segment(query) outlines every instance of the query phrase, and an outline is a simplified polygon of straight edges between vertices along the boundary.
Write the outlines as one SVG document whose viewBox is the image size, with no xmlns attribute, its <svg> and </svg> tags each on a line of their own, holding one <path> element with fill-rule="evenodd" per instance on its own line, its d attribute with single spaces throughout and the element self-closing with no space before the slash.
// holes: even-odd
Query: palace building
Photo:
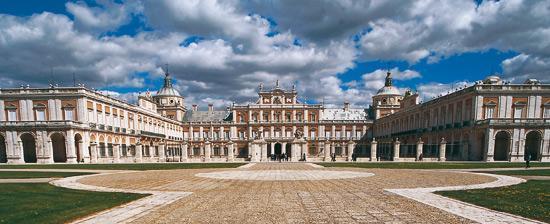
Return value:
<svg viewBox="0 0 550 224">
<path fill-rule="evenodd" d="M 139 96 L 136 104 L 130 104 L 82 86 L 75 87 L 21 88 L 0 89 L 0 163 L 122 163 L 145 162 L 264 162 L 285 158 L 289 161 L 436 161 L 459 160 L 490 161 L 521 161 L 528 157 L 535 161 L 550 161 L 550 86 L 531 79 L 522 84 L 507 84 L 494 75 L 483 81 L 423 103 L 419 103 L 419 95 L 408 91 L 404 95 L 393 85 L 391 74 L 387 75 L 384 87 L 373 96 L 371 108 L 353 108 L 346 102 L 339 108 L 327 108 L 322 104 L 308 104 L 299 101 L 297 89 L 282 89 L 277 81 L 274 86 L 267 88 L 260 84 L 256 102 L 244 105 L 233 105 L 223 110 L 215 110 L 213 105 L 208 105 L 208 110 L 200 110 L 197 104 L 188 110 L 181 95 L 173 86 L 170 74 L 166 73 L 163 86 L 154 94 L 147 92 Z"/>
</svg>

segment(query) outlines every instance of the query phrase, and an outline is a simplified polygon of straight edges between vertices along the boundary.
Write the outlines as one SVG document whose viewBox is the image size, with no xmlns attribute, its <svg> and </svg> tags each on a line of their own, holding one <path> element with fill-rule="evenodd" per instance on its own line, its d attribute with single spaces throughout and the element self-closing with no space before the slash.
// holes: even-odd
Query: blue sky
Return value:
<svg viewBox="0 0 550 224">
<path fill-rule="evenodd" d="M 56 82 L 66 86 L 72 84 L 72 73 L 76 74 L 78 81 L 92 87 L 107 90 L 111 94 L 130 101 L 140 92 L 157 89 L 162 82 L 164 64 L 168 64 L 177 88 L 189 103 L 205 104 L 210 103 L 222 107 L 233 102 L 244 103 L 254 101 L 257 85 L 261 82 L 269 87 L 278 79 L 286 88 L 296 82 L 302 97 L 310 102 L 324 100 L 335 107 L 348 100 L 357 107 L 366 107 L 375 91 L 381 87 L 386 70 L 391 70 L 395 77 L 394 84 L 403 89 L 418 90 L 423 97 L 428 98 L 445 92 L 456 85 L 469 85 L 491 74 L 497 74 L 513 82 L 521 82 L 527 78 L 536 78 L 549 82 L 550 55 L 548 1 L 523 1 L 515 0 L 493 1 L 320 1 L 316 2 L 270 1 L 186 1 L 170 0 L 108 1 L 26 1 L 0 1 L 0 53 L 0 87 L 11 87 L 29 83 L 33 86 L 46 86 L 52 77 L 49 73 L 53 71 Z"/>
</svg>

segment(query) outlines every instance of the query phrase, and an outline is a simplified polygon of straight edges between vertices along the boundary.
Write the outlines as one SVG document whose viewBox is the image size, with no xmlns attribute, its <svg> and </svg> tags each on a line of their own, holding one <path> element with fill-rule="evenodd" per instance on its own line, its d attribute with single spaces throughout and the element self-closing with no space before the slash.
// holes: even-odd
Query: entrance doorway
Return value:
<svg viewBox="0 0 550 224">
<path fill-rule="evenodd" d="M 7 163 L 7 150 L 5 139 L 1 134 L 0 136 L 0 163 Z"/>
<path fill-rule="evenodd" d="M 274 153 L 275 155 L 279 155 L 282 154 L 282 144 L 280 143 L 276 143 L 274 147 Z"/>
<path fill-rule="evenodd" d="M 526 137 L 524 158 L 526 161 L 529 155 L 531 156 L 530 160 L 533 161 L 539 160 L 539 155 L 541 144 L 541 138 L 542 140 L 540 133 L 536 131 L 532 131 L 528 133 Z"/>
<path fill-rule="evenodd" d="M 67 161 L 66 152 L 65 138 L 62 134 L 58 133 L 55 133 L 51 135 L 51 139 L 53 151 L 53 156 L 54 162 L 65 162 Z"/>
<path fill-rule="evenodd" d="M 499 131 L 501 132 L 498 132 L 495 138 L 494 155 L 494 160 L 497 161 L 507 161 L 510 150 L 510 135 L 508 132 L 504 131 Z"/>
<path fill-rule="evenodd" d="M 35 140 L 34 136 L 28 133 L 24 133 L 26 134 L 22 134 L 20 138 L 22 142 L 23 147 L 24 159 L 25 163 L 35 163 L 37 162 L 36 153 L 36 149 Z"/>
</svg>

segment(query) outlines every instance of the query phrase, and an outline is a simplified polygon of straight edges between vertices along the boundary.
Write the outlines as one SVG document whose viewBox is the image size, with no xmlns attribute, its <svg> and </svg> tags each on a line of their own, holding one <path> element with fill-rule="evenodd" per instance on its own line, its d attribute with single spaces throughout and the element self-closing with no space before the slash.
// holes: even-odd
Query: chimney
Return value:
<svg viewBox="0 0 550 224">
<path fill-rule="evenodd" d="M 193 104 L 192 107 L 192 111 L 198 111 L 198 106 L 195 104 Z"/>
<path fill-rule="evenodd" d="M 349 111 L 349 102 L 347 101 L 345 102 L 344 103 L 344 111 Z"/>
<path fill-rule="evenodd" d="M 213 111 L 213 104 L 211 103 L 209 104 L 208 105 L 208 111 L 211 112 Z"/>
</svg>

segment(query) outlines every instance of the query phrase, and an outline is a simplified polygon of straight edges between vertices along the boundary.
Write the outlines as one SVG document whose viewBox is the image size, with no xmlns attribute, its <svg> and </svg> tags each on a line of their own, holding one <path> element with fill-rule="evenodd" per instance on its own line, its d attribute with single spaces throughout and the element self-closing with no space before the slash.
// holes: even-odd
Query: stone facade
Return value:
<svg viewBox="0 0 550 224">
<path fill-rule="evenodd" d="M 376 120 L 374 128 L 374 135 L 380 146 L 381 142 L 394 150 L 390 153 L 394 160 L 409 161 L 420 160 L 440 160 L 523 161 L 530 155 L 532 161 L 550 161 L 550 85 L 540 83 L 536 80 L 529 79 L 523 84 L 516 84 L 504 83 L 499 77 L 492 76 L 472 86 L 458 89 L 454 92 L 423 103 L 419 104 L 417 94 L 405 94 L 400 109 L 389 115 Z"/>
<path fill-rule="evenodd" d="M 550 161 L 550 85 L 542 84 L 535 80 L 529 80 L 524 84 L 505 84 L 497 77 L 489 77 L 484 81 L 423 103 L 419 103 L 419 96 L 408 91 L 403 95 L 393 86 L 391 74 L 387 74 L 385 85 L 373 98 L 371 109 L 353 109 L 347 102 L 340 108 L 327 108 L 322 104 L 308 104 L 300 102 L 295 88 L 288 90 L 281 88 L 278 82 L 271 88 L 258 87 L 258 101 L 245 105 L 233 105 L 223 110 L 214 110 L 214 105 L 208 105 L 208 110 L 200 111 L 196 104 L 188 111 L 184 104 L 184 98 L 172 86 L 172 80 L 167 72 L 162 88 L 155 95 L 148 92 L 139 96 L 136 106 L 83 87 L 65 87 L 0 89 L 0 163 L 52 163 L 57 162 L 78 163 L 155 162 L 235 162 L 240 161 L 263 162 L 281 159 L 291 161 L 382 161 L 436 161 L 459 160 L 496 161 L 521 161 L 529 155 L 536 161 Z"/>
<path fill-rule="evenodd" d="M 320 104 L 305 104 L 297 101 L 297 93 L 294 88 L 288 91 L 281 88 L 278 83 L 270 90 L 265 90 L 262 84 L 259 88 L 258 99 L 255 103 L 246 105 L 235 105 L 225 111 L 214 111 L 210 105 L 208 111 L 198 111 L 196 107 L 186 115 L 183 126 L 183 138 L 187 143 L 186 148 L 189 152 L 186 160 L 191 161 L 247 161 L 260 162 L 278 159 L 282 156 L 288 157 L 288 161 L 330 161 L 333 157 L 338 161 L 351 161 L 353 153 L 357 155 L 370 150 L 366 145 L 371 133 L 372 120 L 368 119 L 366 109 L 352 109 L 346 102 L 342 108 L 334 109 L 329 109 Z"/>
</svg>

